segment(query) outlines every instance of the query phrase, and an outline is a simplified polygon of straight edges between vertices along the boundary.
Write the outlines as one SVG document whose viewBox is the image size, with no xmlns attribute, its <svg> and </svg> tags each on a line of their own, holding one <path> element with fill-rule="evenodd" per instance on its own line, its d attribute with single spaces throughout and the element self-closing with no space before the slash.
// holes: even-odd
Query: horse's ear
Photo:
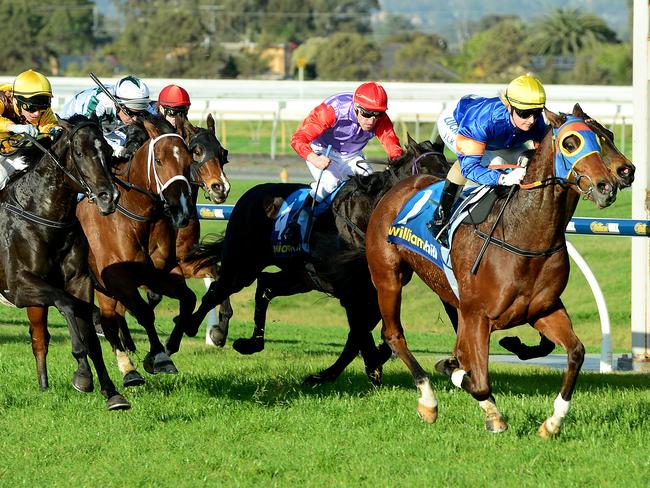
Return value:
<svg viewBox="0 0 650 488">
<path fill-rule="evenodd" d="M 182 118 L 179 125 L 180 129 L 179 134 L 187 141 L 191 137 L 198 132 L 198 129 L 192 125 L 190 121 L 184 118 Z"/>
<path fill-rule="evenodd" d="M 145 128 L 150 138 L 154 138 L 160 135 L 161 133 L 154 123 L 146 119 L 143 119 L 142 121 Z"/>
<path fill-rule="evenodd" d="M 68 131 L 71 129 L 72 125 L 65 119 L 63 119 L 57 116 L 58 121 L 58 125 L 67 131 Z"/>
<path fill-rule="evenodd" d="M 561 115 L 556 114 L 547 109 L 544 109 L 546 118 L 549 122 L 552 127 L 554 128 L 558 128 L 562 125 L 563 125 L 566 120 L 566 117 Z"/>
<path fill-rule="evenodd" d="M 212 134 L 216 136 L 215 126 L 215 122 L 213 117 L 211 113 L 209 113 L 206 120 L 207 124 L 207 128 L 212 132 Z"/>
<path fill-rule="evenodd" d="M 576 103 L 573 108 L 572 114 L 577 117 L 588 119 L 589 117 L 582 109 L 578 102 Z"/>
</svg>

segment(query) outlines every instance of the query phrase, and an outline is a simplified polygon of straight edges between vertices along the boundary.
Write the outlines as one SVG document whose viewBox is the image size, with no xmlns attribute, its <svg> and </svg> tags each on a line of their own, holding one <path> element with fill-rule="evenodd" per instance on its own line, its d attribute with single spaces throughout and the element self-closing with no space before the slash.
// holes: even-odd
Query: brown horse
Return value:
<svg viewBox="0 0 650 488">
<path fill-rule="evenodd" d="M 614 144 L 614 134 L 584 112 L 578 103 L 573 108 L 572 114 L 583 119 L 592 130 L 598 135 L 602 150 L 602 156 L 604 161 L 618 185 L 619 189 L 629 188 L 634 181 L 635 167 L 632 163 Z M 555 344 L 541 334 L 539 345 L 529 346 L 521 342 L 520 337 L 513 336 L 503 337 L 498 343 L 507 350 L 517 355 L 519 359 L 525 360 L 547 356 L 555 349 Z M 458 320 L 450 317 L 455 328 Z M 577 199 L 579 195 L 573 191 L 570 195 Z"/>
<path fill-rule="evenodd" d="M 560 299 L 568 279 L 569 265 L 564 233 L 566 222 L 574 212 L 577 200 L 569 196 L 570 188 L 582 194 L 602 209 L 615 201 L 617 187 L 598 150 L 584 154 L 587 140 L 594 147 L 596 135 L 582 122 L 571 121 L 566 126 L 567 118 L 547 111 L 546 115 L 551 127 L 529 165 L 525 179 L 518 191 L 511 190 L 506 198 L 498 200 L 485 222 L 474 226 L 460 225 L 455 232 L 450 256 L 453 269 L 458 282 L 459 299 L 450 286 L 443 271 L 421 256 L 385 241 L 391 224 L 406 201 L 418 191 L 436 182 L 435 178 L 424 176 L 412 177 L 396 185 L 379 204 L 371 217 L 366 238 L 368 264 L 378 295 L 383 322 L 382 337 L 409 368 L 421 393 L 417 411 L 426 422 L 434 422 L 437 417 L 437 403 L 428 377 L 407 347 L 400 318 L 401 291 L 414 272 L 447 303 L 458 309 L 459 318 L 454 358 L 439 362 L 437 369 L 451 376 L 454 384 L 472 394 L 486 414 L 486 428 L 494 433 L 504 431 L 507 427 L 492 395 L 488 371 L 489 340 L 491 332 L 529 323 L 555 343 L 562 345 L 567 350 L 568 364 L 561 390 L 554 404 L 554 413 L 540 426 L 540 436 L 559 434 L 562 421 L 568 410 L 575 385 L 584 357 L 584 347 L 572 330 L 571 321 Z M 475 273 L 471 272 L 485 243 L 490 243 Z M 566 155 L 575 159 L 568 163 Z"/>
<path fill-rule="evenodd" d="M 105 219 L 97 219 L 84 201 L 78 206 L 77 214 L 90 245 L 89 263 L 97 281 L 97 294 L 101 317 L 101 325 L 118 358 L 118 365 L 125 376 L 130 375 L 132 366 L 119 337 L 120 321 L 124 320 L 118 313 L 118 302 L 122 303 L 146 330 L 151 349 L 144 359 L 144 368 L 151 373 L 177 372 L 159 339 L 155 327 L 155 317 L 152 309 L 139 294 L 138 288 L 144 286 L 158 293 L 178 299 L 181 319 L 189 320 L 196 302 L 195 296 L 186 284 L 175 257 L 175 236 L 171 231 L 164 237 L 152 239 L 152 229 L 160 219 L 168 219 L 173 227 L 180 228 L 188 225 L 195 213 L 189 181 L 192 158 L 183 139 L 165 120 L 143 121 L 150 139 L 138 150 L 130 161 L 118 166 L 118 185 L 122 188 L 118 211 Z"/>
</svg>

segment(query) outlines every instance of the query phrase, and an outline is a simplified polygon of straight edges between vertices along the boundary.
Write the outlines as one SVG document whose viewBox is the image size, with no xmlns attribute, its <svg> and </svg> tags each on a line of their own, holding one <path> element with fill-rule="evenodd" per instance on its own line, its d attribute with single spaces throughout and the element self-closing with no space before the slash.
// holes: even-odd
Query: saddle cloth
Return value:
<svg viewBox="0 0 650 488">
<path fill-rule="evenodd" d="M 426 258 L 444 271 L 450 285 L 456 296 L 459 297 L 457 281 L 453 272 L 450 256 L 450 250 L 439 243 L 426 225 L 431 221 L 440 201 L 444 180 L 423 189 L 418 192 L 406 202 L 391 225 L 387 238 L 388 242 L 401 246 Z M 465 189 L 456 203 L 450 220 L 448 236 L 451 244 L 454 233 L 459 224 L 467 217 L 472 207 L 477 206 L 480 201 L 490 193 L 491 187 L 482 186 Z"/>
<path fill-rule="evenodd" d="M 305 200 L 309 194 L 310 188 L 304 188 L 291 193 L 284 201 L 281 206 L 274 223 L 271 238 L 274 255 L 278 258 L 283 258 L 292 257 L 300 254 L 309 253 L 309 245 L 306 238 L 306 233 L 308 232 L 309 214 L 309 210 L 305 206 Z M 313 227 L 315 221 L 320 216 L 330 207 L 333 200 L 342 185 L 341 183 L 326 199 L 314 205 L 311 226 Z M 302 246 L 298 247 L 295 242 L 290 242 L 286 239 L 285 232 L 288 222 L 296 221 L 300 227 L 301 242 Z M 296 215 L 299 211 L 300 213 L 296 219 Z M 307 206 L 311 207 L 311 203 Z"/>
</svg>

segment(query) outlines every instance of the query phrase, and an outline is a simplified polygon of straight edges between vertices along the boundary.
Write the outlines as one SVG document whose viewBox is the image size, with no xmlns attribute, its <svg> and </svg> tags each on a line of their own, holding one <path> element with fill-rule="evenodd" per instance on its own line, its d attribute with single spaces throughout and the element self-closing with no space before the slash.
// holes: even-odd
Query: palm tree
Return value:
<svg viewBox="0 0 650 488">
<path fill-rule="evenodd" d="M 559 9 L 546 16 L 533 22 L 532 27 L 533 33 L 529 38 L 528 43 L 533 54 L 564 56 L 575 56 L 583 49 L 590 48 L 599 43 L 619 43 L 615 33 L 607 26 L 603 19 L 593 14 L 579 12 L 577 9 Z"/>
</svg>

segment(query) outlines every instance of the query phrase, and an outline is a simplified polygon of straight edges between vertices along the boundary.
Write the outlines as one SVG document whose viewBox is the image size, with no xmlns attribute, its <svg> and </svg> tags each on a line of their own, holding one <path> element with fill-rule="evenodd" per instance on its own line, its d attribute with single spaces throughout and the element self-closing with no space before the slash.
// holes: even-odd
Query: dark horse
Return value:
<svg viewBox="0 0 650 488">
<path fill-rule="evenodd" d="M 134 315 L 139 324 L 145 328 L 151 349 L 144 359 L 144 368 L 151 373 L 176 372 L 176 368 L 164 349 L 155 328 L 155 316 L 151 307 L 139 294 L 138 289 L 141 285 L 153 291 L 179 300 L 180 317 L 188 324 L 196 302 L 194 294 L 186 285 L 182 272 L 173 270 L 178 269 L 175 257 L 175 237 L 172 231 L 165 238 L 152 239 L 151 232 L 158 219 L 168 219 L 175 228 L 187 226 L 195 212 L 188 180 L 192 158 L 182 137 L 164 119 L 142 121 L 150 139 L 136 151 L 132 159 L 117 168 L 118 184 L 121 188 L 120 202 L 115 213 L 103 219 L 97 219 L 87 203 L 81 202 L 77 209 L 77 214 L 90 245 L 89 265 L 98 283 L 96 288 L 101 317 L 101 325 L 105 335 L 116 353 L 119 366 L 127 382 L 131 373 L 139 380 L 140 375 L 134 370 L 119 336 L 120 322 L 125 320 L 118 314 L 118 301 Z"/>
<path fill-rule="evenodd" d="M 88 205 L 94 204 L 102 215 L 114 212 L 118 194 L 108 168 L 111 152 L 97 123 L 80 116 L 59 123 L 65 129 L 51 149 L 20 178 L 11 183 L 0 195 L 0 226 L 3 252 L 1 256 L 0 281 L 5 298 L 19 308 L 28 307 L 28 312 L 46 307 L 55 306 L 66 318 L 71 338 L 73 355 L 79 364 L 71 383 L 79 391 L 92 391 L 92 375 L 87 356 L 93 361 L 109 410 L 131 408 L 125 398 L 117 392 L 104 364 L 100 345 L 92 323 L 93 286 L 87 266 L 88 244 L 75 217 L 78 193 L 82 193 L 87 197 Z M 32 322 L 30 330 L 40 389 L 48 388 L 48 380 L 46 359 L 50 337 L 47 327 L 40 327 Z"/>
<path fill-rule="evenodd" d="M 527 174 L 518 192 L 514 186 L 506 198 L 499 199 L 484 223 L 474 226 L 460 226 L 454 233 L 450 259 L 458 282 L 459 299 L 454 294 L 443 271 L 422 257 L 386 241 L 389 228 L 406 201 L 419 190 L 437 182 L 435 178 L 420 176 L 406 179 L 386 194 L 373 213 L 367 230 L 366 255 L 373 282 L 377 289 L 383 324 L 381 337 L 409 368 L 421 393 L 417 411 L 427 423 L 437 419 L 437 403 L 427 375 L 407 347 L 400 318 L 401 291 L 414 272 L 447 303 L 458 309 L 458 326 L 454 358 L 439 362 L 437 369 L 451 376 L 453 383 L 472 394 L 486 414 L 486 428 L 495 433 L 508 428 L 492 395 L 488 371 L 489 338 L 492 331 L 529 323 L 553 342 L 561 345 L 567 350 L 568 364 L 561 390 L 554 404 L 554 413 L 540 426 L 540 435 L 544 437 L 559 433 L 562 421 L 568 411 L 573 391 L 584 357 L 584 348 L 572 329 L 571 321 L 560 299 L 568 279 L 569 261 L 565 243 L 565 227 L 578 201 L 569 195 L 571 189 L 581 193 L 601 208 L 610 205 L 616 198 L 616 184 L 598 151 L 590 152 L 572 165 L 562 158 L 555 164 L 557 154 L 570 155 L 580 153 L 590 132 L 585 123 L 573 121 L 565 126 L 566 118 L 547 111 L 546 115 L 551 127 L 528 166 Z M 490 243 L 475 274 L 471 271 L 486 240 Z"/>
<path fill-rule="evenodd" d="M 331 208 L 315 222 L 310 242 L 311 255 L 280 259 L 274 256 L 271 240 L 274 219 L 284 199 L 296 190 L 307 186 L 296 184 L 264 184 L 253 187 L 240 198 L 234 208 L 223 237 L 217 242 L 203 245 L 194 253 L 193 260 L 207 260 L 213 263 L 221 262 L 221 270 L 216 282 L 210 286 L 193 318 L 193 328 L 187 335 L 195 335 L 206 313 L 217 304 L 257 280 L 255 319 L 255 331 L 251 340 L 237 340 L 237 349 L 253 352 L 262 348 L 265 316 L 269 301 L 275 296 L 283 296 L 315 290 L 323 291 L 337 298 L 346 311 L 350 330 L 343 352 L 335 364 L 316 375 L 310 377 L 309 381 L 317 382 L 336 379 L 346 366 L 361 352 L 371 381 L 378 381 L 377 361 L 378 357 L 371 332 L 380 319 L 375 289 L 372 285 L 365 261 L 350 264 L 343 278 L 332 279 L 331 264 L 340 252 L 363 245 L 363 233 L 373 208 L 384 193 L 399 180 L 416 173 L 432 173 L 444 177 L 449 167 L 442 153 L 429 143 L 417 144 L 410 139 L 407 154 L 389 163 L 388 170 L 361 177 L 354 177 L 345 184 L 336 196 Z M 273 273 L 262 271 L 270 265 L 277 265 L 281 271 Z"/>
</svg>

